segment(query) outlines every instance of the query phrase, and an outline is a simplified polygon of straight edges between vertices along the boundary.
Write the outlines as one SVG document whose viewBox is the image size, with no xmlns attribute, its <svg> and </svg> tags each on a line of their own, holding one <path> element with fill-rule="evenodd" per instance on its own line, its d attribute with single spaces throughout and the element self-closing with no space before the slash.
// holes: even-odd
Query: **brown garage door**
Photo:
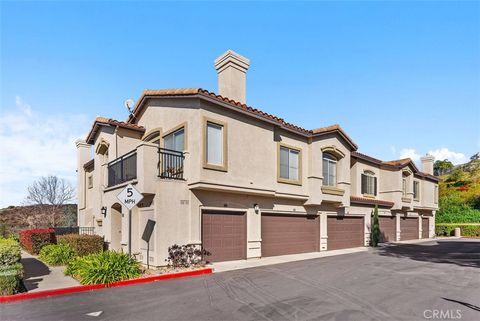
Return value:
<svg viewBox="0 0 480 321">
<path fill-rule="evenodd" d="M 283 215 L 281 214 L 262 214 L 261 223 L 262 253 L 262 257 L 319 251 L 319 216 L 313 216 Z"/>
<path fill-rule="evenodd" d="M 327 242 L 327 246 L 328 250 L 332 250 L 339 249 L 357 247 L 364 246 L 364 221 L 363 217 L 344 217 L 332 216 L 327 218 L 327 233 L 328 237 Z"/>
<path fill-rule="evenodd" d="M 407 240 L 418 239 L 418 218 L 401 218 L 400 224 L 400 228 L 401 232 L 400 237 L 401 240 Z"/>
<path fill-rule="evenodd" d="M 246 218 L 244 213 L 203 213 L 202 218 L 202 239 L 203 249 L 207 252 L 205 256 L 205 260 L 212 262 L 245 259 L 246 257 Z"/>
<path fill-rule="evenodd" d="M 380 242 L 391 242 L 396 240 L 396 223 L 395 216 L 391 216 L 387 217 L 381 216 L 383 217 L 379 217 L 380 235 Z"/>
<path fill-rule="evenodd" d="M 429 238 L 429 219 L 427 218 L 422 218 L 422 238 L 425 239 Z"/>
</svg>

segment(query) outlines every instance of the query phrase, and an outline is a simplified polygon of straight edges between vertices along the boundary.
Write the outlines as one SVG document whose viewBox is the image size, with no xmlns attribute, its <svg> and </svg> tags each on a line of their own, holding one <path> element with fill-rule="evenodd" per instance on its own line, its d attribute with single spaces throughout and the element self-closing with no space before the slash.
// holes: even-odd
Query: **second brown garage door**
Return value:
<svg viewBox="0 0 480 321">
<path fill-rule="evenodd" d="M 246 218 L 244 213 L 203 213 L 202 218 L 202 243 L 203 249 L 207 252 L 205 256 L 205 260 L 212 262 L 235 260 L 246 259 Z"/>
<path fill-rule="evenodd" d="M 261 221 L 262 257 L 272 256 L 319 251 L 319 216 L 313 216 L 287 215 L 279 214 L 262 214 Z"/>
<path fill-rule="evenodd" d="M 331 250 L 364 246 L 364 221 L 363 217 L 345 217 L 331 216 L 327 218 L 327 233 L 328 237 L 327 242 L 327 246 L 328 250 Z"/>
<path fill-rule="evenodd" d="M 422 239 L 426 239 L 429 238 L 429 219 L 427 218 L 422 218 Z"/>
<path fill-rule="evenodd" d="M 396 221 L 395 216 L 390 216 L 386 217 L 382 216 L 383 217 L 379 217 L 380 235 L 380 242 L 391 242 L 396 240 Z"/>
<path fill-rule="evenodd" d="M 418 233 L 419 235 L 418 226 L 418 218 L 401 218 L 400 223 L 400 231 L 401 229 L 400 238 L 402 240 L 407 240 L 418 239 Z"/>
</svg>

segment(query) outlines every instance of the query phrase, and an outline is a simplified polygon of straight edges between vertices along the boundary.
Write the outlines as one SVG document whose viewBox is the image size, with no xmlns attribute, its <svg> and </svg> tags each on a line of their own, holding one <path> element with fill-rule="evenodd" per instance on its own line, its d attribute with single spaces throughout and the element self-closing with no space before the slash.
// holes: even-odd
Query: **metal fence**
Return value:
<svg viewBox="0 0 480 321">
<path fill-rule="evenodd" d="M 159 177 L 161 178 L 183 180 L 184 162 L 184 158 L 183 152 L 167 149 L 159 148 Z"/>
<path fill-rule="evenodd" d="M 137 178 L 137 156 L 136 151 L 132 151 L 114 160 L 108 164 L 108 187 L 120 184 Z"/>
<path fill-rule="evenodd" d="M 79 234 L 94 235 L 95 233 L 95 227 L 79 227 Z"/>
<path fill-rule="evenodd" d="M 73 234 L 79 234 L 79 227 L 56 227 L 52 228 L 54 229 L 56 235 Z"/>
<path fill-rule="evenodd" d="M 78 227 L 55 227 L 53 228 L 55 232 L 56 235 L 75 234 L 81 234 L 94 235 L 95 233 L 95 227 L 80 227 L 76 226 Z"/>
</svg>

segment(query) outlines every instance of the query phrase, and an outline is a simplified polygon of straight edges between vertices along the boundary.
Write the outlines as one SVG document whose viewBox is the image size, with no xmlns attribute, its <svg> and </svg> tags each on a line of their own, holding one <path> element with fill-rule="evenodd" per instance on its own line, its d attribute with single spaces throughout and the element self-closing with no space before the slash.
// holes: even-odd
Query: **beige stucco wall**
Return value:
<svg viewBox="0 0 480 321">
<path fill-rule="evenodd" d="M 112 214 L 121 215 L 112 211 L 112 206 L 119 201 L 115 198 L 124 186 L 107 188 L 107 163 L 136 148 L 137 155 L 137 179 L 133 182 L 138 190 L 154 201 L 133 210 L 133 232 L 132 249 L 134 253 L 139 253 L 144 264 L 151 257 L 150 263 L 155 266 L 164 265 L 168 247 L 174 244 L 201 244 L 201 210 L 210 209 L 245 212 L 247 216 L 247 258 L 261 257 L 261 213 L 269 212 L 320 215 L 320 250 L 326 250 L 328 246 L 327 215 L 360 215 L 365 217 L 365 246 L 370 240 L 370 216 L 373 206 L 350 206 L 350 196 L 360 196 L 360 175 L 365 170 L 372 170 L 378 177 L 378 199 L 394 202 L 396 211 L 402 209 L 402 192 L 401 171 L 391 171 L 360 161 L 351 164 L 351 147 L 337 134 L 325 134 L 310 140 L 302 136 L 216 105 L 196 99 L 151 99 L 142 114 L 138 116 L 138 124 L 146 128 L 146 135 L 153 130 L 160 130 L 161 135 L 181 125 L 185 126 L 186 139 L 184 171 L 185 181 L 164 180 L 158 177 L 158 156 L 157 145 L 142 141 L 139 134 L 123 129 L 115 131 L 113 127 L 102 126 L 95 138 L 94 150 L 101 141 L 109 143 L 108 157 L 95 153 L 94 187 L 86 192 L 85 206 L 79 209 L 79 224 L 94 224 L 97 234 L 104 235 L 107 242 L 112 241 Z M 227 132 L 227 171 L 204 168 L 204 125 L 206 119 L 221 122 Z M 297 184 L 290 184 L 277 181 L 279 143 L 301 149 L 301 181 Z M 322 192 L 322 156 L 324 151 L 332 148 L 342 155 L 337 162 L 337 187 L 344 195 Z M 434 184 L 425 180 L 421 180 L 421 201 L 410 205 L 423 208 L 432 207 Z M 146 245 L 140 238 L 148 218 L 155 219 L 156 225 L 150 253 L 146 253 Z M 128 226 L 128 211 L 123 207 L 121 220 L 122 249 L 126 251 Z M 79 163 L 89 161 L 84 152 L 79 158 Z M 107 206 L 107 214 L 105 218 L 101 215 L 101 206 Z M 380 209 L 380 215 L 391 215 L 390 210 Z M 253 209 L 254 204 L 259 204 L 260 212 L 256 213 Z M 403 211 L 397 215 L 406 215 Z"/>
</svg>

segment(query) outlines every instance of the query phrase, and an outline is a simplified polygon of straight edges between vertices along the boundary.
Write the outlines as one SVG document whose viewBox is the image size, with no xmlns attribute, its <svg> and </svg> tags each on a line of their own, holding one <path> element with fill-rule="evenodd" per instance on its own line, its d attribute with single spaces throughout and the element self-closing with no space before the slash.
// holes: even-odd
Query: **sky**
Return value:
<svg viewBox="0 0 480 321">
<path fill-rule="evenodd" d="M 85 137 L 96 115 L 123 120 L 128 116 L 122 102 L 128 98 L 137 99 L 144 89 L 198 87 L 217 92 L 217 77 L 212 61 L 229 48 L 249 58 L 251 63 L 247 76 L 247 104 L 310 130 L 338 123 L 358 145 L 360 152 L 385 160 L 409 157 L 418 162 L 420 156 L 429 153 L 440 159 L 448 159 L 457 164 L 467 161 L 469 157 L 480 150 L 480 1 L 412 2 L 375 1 L 315 2 L 150 2 L 116 1 L 52 2 L 0 1 L 0 176 L 0 207 L 20 204 L 25 200 L 27 186 L 43 175 L 58 175 L 75 185 L 76 177 L 75 139 Z"/>
</svg>

